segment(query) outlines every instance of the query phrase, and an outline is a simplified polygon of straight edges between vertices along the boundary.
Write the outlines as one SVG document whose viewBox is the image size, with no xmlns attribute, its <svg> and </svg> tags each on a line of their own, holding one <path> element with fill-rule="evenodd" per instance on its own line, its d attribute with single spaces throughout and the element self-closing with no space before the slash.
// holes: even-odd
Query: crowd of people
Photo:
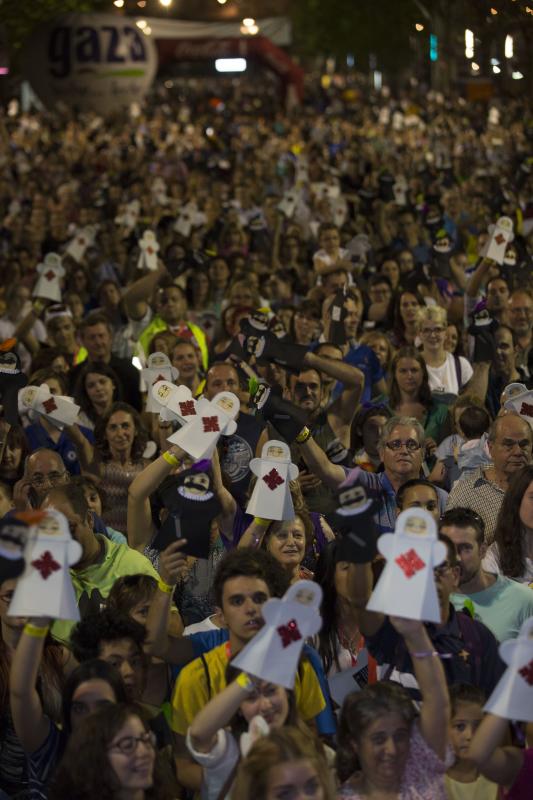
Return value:
<svg viewBox="0 0 533 800">
<path fill-rule="evenodd" d="M 4 526 L 23 512 L 55 510 L 63 514 L 83 555 L 69 570 L 81 621 L 9 615 L 17 578 L 0 583 L 0 797 L 7 800 L 194 799 L 269 800 L 531 798 L 533 770 L 533 715 L 510 720 L 482 710 L 506 670 L 498 645 L 515 638 L 533 613 L 533 399 L 522 415 L 508 405 L 510 383 L 533 391 L 533 194 L 531 109 L 517 99 L 467 104 L 461 97 L 400 97 L 313 89 L 303 106 L 288 113 L 270 90 L 223 80 L 191 87 L 158 85 L 145 105 L 109 119 L 62 109 L 5 115 L 1 120 L 0 354 L 13 353 L 30 386 L 47 386 L 52 397 L 70 397 L 81 408 L 75 422 L 59 425 L 19 404 L 17 425 L 8 411 L 6 369 L 0 362 L 0 511 Z M 337 514 L 343 489 L 356 485 L 372 499 L 371 524 L 356 531 L 361 540 L 394 531 L 399 512 L 421 507 L 434 519 L 448 555 L 434 571 L 441 621 L 433 624 L 366 609 L 384 563 L 379 554 L 351 560 Z M 164 354 L 190 397 L 212 400 L 221 392 L 233 392 L 241 402 L 233 434 L 221 437 L 205 471 L 216 505 L 203 558 L 189 553 L 196 526 L 163 549 L 156 544 L 172 516 L 171 497 L 193 461 L 182 447 L 167 440 L 180 426 L 167 415 L 146 409 L 151 388 L 140 374 L 154 353 Z M 231 663 L 263 627 L 262 606 L 303 578 L 322 587 L 322 630 L 304 643 L 293 689 L 256 679 Z M 290 481 L 291 519 L 271 519 L 246 512 L 257 479 L 250 464 L 271 441 L 288 446 L 299 477 Z M 512 219 L 514 232 L 501 264 L 485 253 L 491 226 L 502 216 Z M 269 388 L 278 414 L 261 411 L 260 386 Z M 156 235 L 153 260 L 141 242 L 147 229 Z M 47 273 L 52 274 L 59 296 L 41 289 Z M 46 273 L 49 253 L 58 253 L 61 269 Z"/>
</svg>

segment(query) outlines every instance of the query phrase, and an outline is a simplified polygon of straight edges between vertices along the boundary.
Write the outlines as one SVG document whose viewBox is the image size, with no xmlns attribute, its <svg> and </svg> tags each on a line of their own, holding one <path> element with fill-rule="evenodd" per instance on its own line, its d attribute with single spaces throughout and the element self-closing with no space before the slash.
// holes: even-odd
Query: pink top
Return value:
<svg viewBox="0 0 533 800">
<path fill-rule="evenodd" d="M 444 775 L 449 765 L 441 760 L 426 742 L 420 732 L 418 725 L 415 723 L 412 730 L 409 753 L 405 767 L 399 796 L 399 800 L 446 800 L 446 796 L 444 784 Z M 363 800 L 363 796 L 357 790 L 356 785 L 352 789 L 351 782 L 357 783 L 357 774 L 352 778 L 348 780 L 338 792 L 337 797 L 343 800 Z M 454 760 L 450 758 L 450 763 Z"/>
<path fill-rule="evenodd" d="M 531 800 L 533 783 L 533 748 L 527 748 L 524 752 L 524 758 L 522 767 L 516 779 L 511 788 L 508 792 L 504 792 L 504 796 L 505 800 Z"/>
</svg>

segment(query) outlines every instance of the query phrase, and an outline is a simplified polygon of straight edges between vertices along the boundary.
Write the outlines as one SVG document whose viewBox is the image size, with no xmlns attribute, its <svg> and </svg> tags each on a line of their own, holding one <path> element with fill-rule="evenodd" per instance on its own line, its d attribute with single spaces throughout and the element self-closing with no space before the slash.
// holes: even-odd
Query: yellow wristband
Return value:
<svg viewBox="0 0 533 800">
<path fill-rule="evenodd" d="M 244 690 L 248 692 L 254 692 L 255 686 L 249 675 L 245 672 L 241 672 L 235 680 L 238 685 Z"/>
<path fill-rule="evenodd" d="M 258 517 L 254 517 L 253 521 L 255 525 L 266 528 L 271 524 L 271 520 L 266 519 Z"/>
<path fill-rule="evenodd" d="M 306 426 L 305 426 L 296 438 L 296 442 L 299 444 L 305 443 L 311 436 L 311 430 Z"/>
<path fill-rule="evenodd" d="M 158 588 L 163 592 L 168 594 L 172 594 L 175 588 L 175 587 L 166 583 L 161 579 L 159 579 L 158 584 Z"/>
<path fill-rule="evenodd" d="M 173 454 L 168 451 L 166 451 L 162 454 L 162 458 L 170 465 L 174 467 L 178 466 L 180 462 L 179 461 Z"/>
<path fill-rule="evenodd" d="M 33 625 L 29 623 L 26 623 L 23 630 L 26 635 L 36 638 L 45 638 L 49 630 L 49 626 L 44 627 L 40 627 Z"/>
</svg>

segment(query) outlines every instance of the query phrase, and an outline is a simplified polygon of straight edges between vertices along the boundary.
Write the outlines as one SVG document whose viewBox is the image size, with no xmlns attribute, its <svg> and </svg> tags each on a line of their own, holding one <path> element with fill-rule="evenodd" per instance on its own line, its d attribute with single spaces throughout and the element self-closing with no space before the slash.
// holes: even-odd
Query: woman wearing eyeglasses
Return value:
<svg viewBox="0 0 533 800">
<path fill-rule="evenodd" d="M 64 800 L 70 798 L 77 800 L 126 800 L 171 800 L 173 795 L 161 772 L 154 746 L 154 738 L 145 719 L 140 716 L 138 708 L 129 705 L 117 704 L 105 706 L 89 717 L 73 732 L 68 744 L 49 793 L 50 800 Z"/>
<path fill-rule="evenodd" d="M 446 348 L 447 315 L 446 310 L 438 306 L 430 306 L 419 309 L 417 323 L 417 330 L 422 346 L 422 356 L 427 367 L 430 389 L 436 399 L 441 398 L 443 402 L 452 402 L 468 383 L 472 377 L 473 373 L 472 365 L 463 357 L 452 355 Z"/>
</svg>

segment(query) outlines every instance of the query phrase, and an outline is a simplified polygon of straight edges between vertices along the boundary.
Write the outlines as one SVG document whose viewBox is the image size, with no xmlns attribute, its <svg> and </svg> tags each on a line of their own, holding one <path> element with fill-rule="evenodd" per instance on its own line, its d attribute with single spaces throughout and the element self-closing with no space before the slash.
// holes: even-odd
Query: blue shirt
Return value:
<svg viewBox="0 0 533 800">
<path fill-rule="evenodd" d="M 79 475 L 81 470 L 76 449 L 73 442 L 63 429 L 58 441 L 54 442 L 45 429 L 39 422 L 35 422 L 23 430 L 28 444 L 29 450 L 32 452 L 39 448 L 46 448 L 52 450 L 60 455 L 66 468 L 71 475 Z M 83 426 L 79 426 L 81 432 L 90 443 L 94 445 L 94 436 L 91 430 Z"/>
<path fill-rule="evenodd" d="M 394 531 L 396 522 L 397 514 L 396 493 L 390 481 L 385 472 L 376 473 L 372 473 L 360 470 L 357 477 L 357 481 L 368 489 L 375 496 L 379 506 L 374 516 L 380 534 L 388 532 Z M 448 493 L 438 487 L 434 487 L 438 497 L 440 515 L 444 513 L 448 497 Z M 351 472 L 346 470 L 347 475 Z"/>
<path fill-rule="evenodd" d="M 336 720 L 332 709 L 328 685 L 320 658 L 316 650 L 308 645 L 304 645 L 303 652 L 308 659 L 315 672 L 327 706 L 316 718 L 317 730 L 321 735 L 334 735 L 336 731 Z M 191 641 L 195 659 L 199 657 L 210 650 L 229 640 L 229 629 L 218 629 L 193 634 L 189 637 Z M 172 674 L 173 680 L 177 679 L 181 667 L 172 667 Z"/>
<path fill-rule="evenodd" d="M 352 345 L 343 359 L 344 362 L 358 368 L 363 372 L 365 380 L 362 395 L 360 399 L 360 403 L 370 402 L 373 395 L 373 385 L 384 378 L 384 372 L 377 357 L 372 349 L 366 345 Z M 335 385 L 332 394 L 332 400 L 337 399 L 344 389 L 344 385 L 339 382 Z"/>
</svg>

